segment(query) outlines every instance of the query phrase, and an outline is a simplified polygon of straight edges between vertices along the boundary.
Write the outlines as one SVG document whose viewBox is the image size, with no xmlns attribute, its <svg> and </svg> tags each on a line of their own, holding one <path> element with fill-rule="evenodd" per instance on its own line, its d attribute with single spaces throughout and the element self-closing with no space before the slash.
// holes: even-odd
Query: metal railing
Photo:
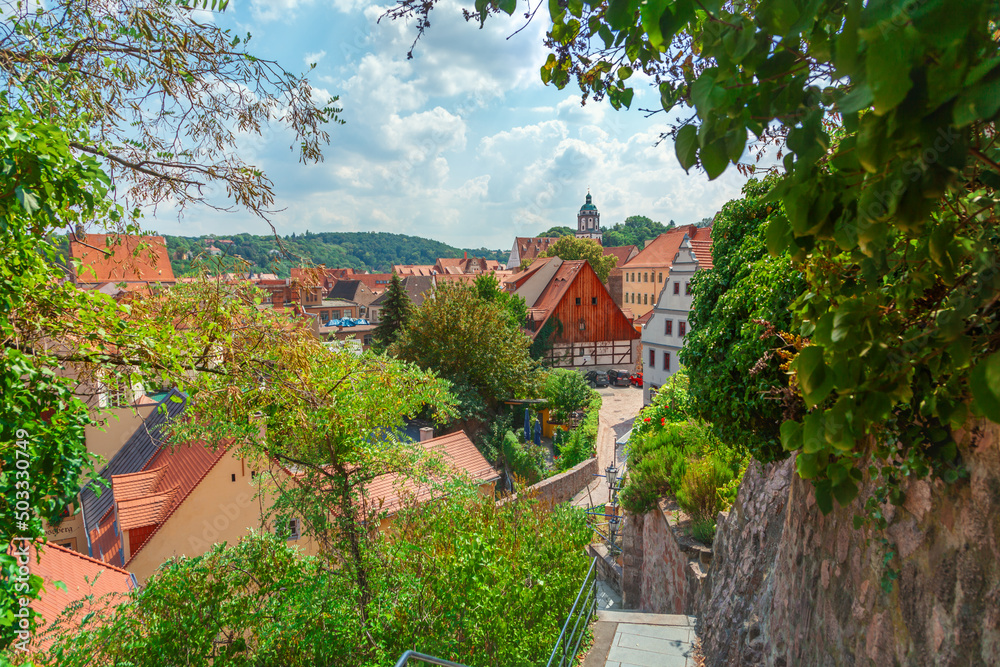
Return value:
<svg viewBox="0 0 1000 667">
<path fill-rule="evenodd" d="M 571 667 L 576 657 L 580 645 L 597 607 L 597 559 L 594 558 L 571 610 L 554 647 L 546 667 Z"/>
<path fill-rule="evenodd" d="M 439 665 L 445 667 L 468 667 L 459 663 L 428 655 L 412 650 L 407 650 L 400 658 L 394 667 L 402 667 L 407 664 L 411 659 L 434 665 Z"/>
</svg>

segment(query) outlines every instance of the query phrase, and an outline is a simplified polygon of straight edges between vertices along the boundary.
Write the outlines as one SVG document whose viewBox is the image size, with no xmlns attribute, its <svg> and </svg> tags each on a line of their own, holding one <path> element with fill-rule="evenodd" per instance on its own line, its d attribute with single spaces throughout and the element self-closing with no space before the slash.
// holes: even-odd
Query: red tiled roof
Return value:
<svg viewBox="0 0 1000 667">
<path fill-rule="evenodd" d="M 464 431 L 454 433 L 427 440 L 421 443 L 427 452 L 439 454 L 445 464 L 457 475 L 467 474 L 471 481 L 482 484 L 499 479 L 499 474 L 480 453 Z M 411 479 L 401 480 L 400 476 L 392 474 L 378 476 L 366 486 L 367 497 L 375 506 L 390 513 L 397 511 L 401 507 L 405 496 L 414 495 L 418 502 L 423 502 L 432 496 L 432 488 L 428 485 L 419 486 Z"/>
<path fill-rule="evenodd" d="M 197 444 L 174 447 L 163 445 L 139 473 L 112 476 L 112 491 L 117 507 L 110 510 L 91 534 L 93 552 L 99 555 L 107 562 L 122 562 L 120 531 L 155 525 L 156 529 L 150 532 L 149 538 L 155 534 L 224 455 L 226 450 L 221 447 L 214 451 L 203 445 Z M 147 538 L 129 557 L 126 566 L 148 542 Z M 119 527 L 115 529 L 116 510 Z"/>
<path fill-rule="evenodd" d="M 177 487 L 161 493 L 124 500 L 118 500 L 118 515 L 119 529 L 126 530 L 155 525 L 162 523 L 165 516 L 171 508 Z"/>
<path fill-rule="evenodd" d="M 70 256 L 81 261 L 79 269 L 73 269 L 74 282 L 87 284 L 109 282 L 172 283 L 176 282 L 170 263 L 165 239 L 161 236 L 144 236 L 109 234 L 88 234 L 79 239 L 74 235 L 70 235 Z"/>
<path fill-rule="evenodd" d="M 637 247 L 633 245 L 626 245 L 628 246 L 606 247 L 603 248 L 603 253 L 605 256 L 610 255 L 614 255 L 618 260 L 615 268 L 621 268 L 628 260 L 632 253 L 638 251 Z"/>
<path fill-rule="evenodd" d="M 93 595 L 92 610 L 95 604 L 116 605 L 134 587 L 132 575 L 127 571 L 54 544 L 50 542 L 41 547 L 41 561 L 37 562 L 36 546 L 32 544 L 30 570 L 44 579 L 44 589 L 39 598 L 31 603 L 33 609 L 40 614 L 46 625 L 50 624 L 71 604 Z M 52 638 L 41 638 L 36 647 L 43 650 L 51 643 Z M 55 587 L 56 580 L 65 584 L 66 590 Z"/>
<path fill-rule="evenodd" d="M 641 326 L 646 324 L 650 320 L 655 311 L 651 310 L 646 313 L 638 318 L 634 320 L 635 326 Z"/>
<path fill-rule="evenodd" d="M 435 269 L 434 265 L 393 265 L 393 272 L 397 273 L 401 278 L 409 275 L 428 276 L 436 275 L 437 271 Z"/>
<path fill-rule="evenodd" d="M 518 252 L 519 259 L 522 265 L 526 259 L 533 259 L 558 240 L 558 237 L 516 237 L 515 242 Z"/>
<path fill-rule="evenodd" d="M 112 480 L 114 487 L 115 500 L 124 501 L 145 496 L 150 493 L 166 468 L 166 465 L 155 469 L 151 469 L 129 474 L 113 475 Z"/>
<path fill-rule="evenodd" d="M 365 274 L 355 273 L 350 278 L 361 282 L 370 290 L 377 294 L 379 294 L 387 289 L 387 288 L 393 274 L 389 273 Z"/>
<path fill-rule="evenodd" d="M 548 312 L 557 306 L 579 272 L 587 264 L 587 260 L 565 260 L 552 278 L 531 307 L 535 309 Z"/>
<path fill-rule="evenodd" d="M 634 257 L 625 264 L 623 268 L 663 267 L 669 268 L 675 257 L 686 233 L 691 240 L 702 237 L 698 234 L 698 228 L 693 225 L 687 225 L 669 230 L 652 241 Z"/>
<path fill-rule="evenodd" d="M 699 235 L 699 238 L 691 240 L 692 249 L 701 269 L 713 269 L 712 246 L 712 242 L 709 235 Z"/>
</svg>

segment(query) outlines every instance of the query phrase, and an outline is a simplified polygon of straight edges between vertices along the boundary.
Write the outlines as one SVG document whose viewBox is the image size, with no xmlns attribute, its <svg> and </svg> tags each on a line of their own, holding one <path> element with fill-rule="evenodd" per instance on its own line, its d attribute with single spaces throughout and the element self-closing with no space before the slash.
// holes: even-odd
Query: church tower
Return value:
<svg viewBox="0 0 1000 667">
<path fill-rule="evenodd" d="M 588 189 L 585 203 L 581 208 L 578 214 L 578 227 L 576 233 L 576 238 L 591 238 L 596 239 L 600 244 L 602 236 L 602 232 L 600 226 L 600 214 L 597 208 L 592 202 L 592 197 Z"/>
</svg>

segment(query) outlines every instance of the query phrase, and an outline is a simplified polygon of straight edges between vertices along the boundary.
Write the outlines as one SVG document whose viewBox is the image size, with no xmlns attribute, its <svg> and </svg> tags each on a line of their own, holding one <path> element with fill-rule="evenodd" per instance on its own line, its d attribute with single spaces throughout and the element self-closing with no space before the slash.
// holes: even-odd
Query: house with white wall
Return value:
<svg viewBox="0 0 1000 667">
<path fill-rule="evenodd" d="M 680 368 L 678 354 L 690 329 L 689 315 L 693 298 L 691 282 L 695 272 L 702 268 L 708 269 L 712 267 L 710 241 L 693 242 L 685 235 L 665 277 L 665 283 L 648 322 L 644 325 L 642 334 L 643 360 L 643 388 L 644 404 L 649 404 L 655 391 L 660 387 Z"/>
</svg>

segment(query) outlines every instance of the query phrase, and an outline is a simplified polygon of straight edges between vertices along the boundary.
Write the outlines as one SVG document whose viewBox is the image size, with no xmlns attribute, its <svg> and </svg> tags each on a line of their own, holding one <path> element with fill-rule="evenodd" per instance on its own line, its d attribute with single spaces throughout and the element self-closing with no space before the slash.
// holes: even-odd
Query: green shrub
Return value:
<svg viewBox="0 0 1000 667">
<path fill-rule="evenodd" d="M 620 495 L 622 505 L 627 511 L 638 514 L 644 513 L 654 508 L 658 499 L 666 495 L 673 494 L 683 509 L 694 517 L 709 518 L 714 522 L 715 515 L 729 506 L 734 498 L 745 466 L 745 456 L 738 450 L 719 441 L 707 424 L 697 421 L 653 423 L 651 417 L 643 417 L 651 420 L 638 434 L 634 432 L 627 449 L 628 467 L 626 484 Z"/>
<path fill-rule="evenodd" d="M 556 462 L 557 468 L 560 472 L 567 470 L 596 455 L 596 442 L 599 424 L 599 413 L 602 403 L 601 397 L 598 392 L 591 390 L 590 402 L 585 411 L 585 416 L 581 423 L 569 433 L 561 448 L 560 454 Z"/>
<path fill-rule="evenodd" d="M 544 382 L 543 395 L 547 400 L 551 410 L 552 420 L 560 423 L 565 422 L 569 414 L 579 409 L 588 403 L 591 398 L 591 390 L 582 374 L 574 370 L 568 369 L 555 369 L 547 374 Z"/>
<path fill-rule="evenodd" d="M 544 478 L 547 468 L 547 463 L 544 453 L 544 449 L 531 443 L 522 443 L 513 431 L 507 431 L 503 440 L 503 455 L 510 472 L 515 475 L 528 485 L 534 484 Z"/>
</svg>

